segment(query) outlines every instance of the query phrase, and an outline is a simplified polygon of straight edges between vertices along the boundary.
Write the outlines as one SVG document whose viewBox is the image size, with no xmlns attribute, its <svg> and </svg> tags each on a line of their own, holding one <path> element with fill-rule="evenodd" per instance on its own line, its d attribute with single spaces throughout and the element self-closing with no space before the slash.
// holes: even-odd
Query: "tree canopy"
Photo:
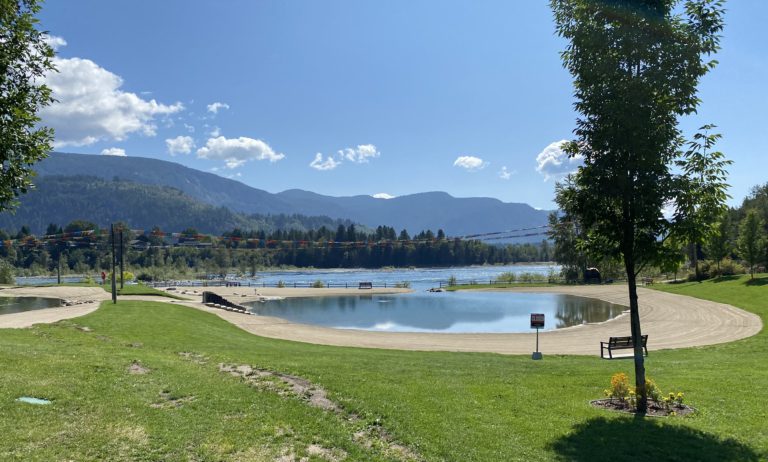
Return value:
<svg viewBox="0 0 768 462">
<path fill-rule="evenodd" d="M 664 238 L 685 231 L 679 221 L 666 219 L 662 211 L 693 186 L 685 174 L 677 174 L 673 169 L 678 161 L 687 160 L 682 152 L 683 138 L 678 125 L 679 117 L 694 113 L 699 103 L 696 88 L 699 81 L 716 63 L 705 58 L 718 49 L 723 13 L 722 2 L 714 0 L 686 0 L 682 15 L 674 8 L 681 2 L 670 0 L 551 0 L 558 34 L 570 42 L 562 53 L 563 65 L 573 76 L 575 107 L 579 115 L 574 132 L 576 138 L 565 147 L 569 155 L 583 158 L 584 164 L 573 177 L 570 186 L 558 190 L 558 203 L 566 205 L 567 213 L 579 219 L 586 240 L 598 242 L 603 253 L 623 261 L 629 284 L 631 333 L 635 341 L 635 376 L 639 411 L 644 412 L 647 404 L 641 335 L 635 277 L 645 264 L 661 264 L 671 254 Z M 688 217 L 685 213 L 678 213 L 680 219 Z"/>
<path fill-rule="evenodd" d="M 0 0 L 0 165 L 0 211 L 12 208 L 18 195 L 27 192 L 33 174 L 32 165 L 47 156 L 52 147 L 53 133 L 51 129 L 39 126 L 38 110 L 53 102 L 50 89 L 42 83 L 42 77 L 54 68 L 52 61 L 53 49 L 47 44 L 45 34 L 36 29 L 37 21 L 35 14 L 41 9 L 37 0 Z"/>
</svg>

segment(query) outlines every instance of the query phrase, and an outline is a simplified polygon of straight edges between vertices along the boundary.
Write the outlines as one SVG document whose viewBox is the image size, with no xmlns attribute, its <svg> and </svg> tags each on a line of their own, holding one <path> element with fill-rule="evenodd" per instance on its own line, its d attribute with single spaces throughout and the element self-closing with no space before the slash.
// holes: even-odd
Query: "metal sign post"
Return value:
<svg viewBox="0 0 768 462">
<path fill-rule="evenodd" d="M 532 358 L 534 360 L 540 360 L 544 357 L 540 351 L 539 353 L 539 329 L 544 328 L 545 324 L 545 315 L 541 313 L 532 313 L 530 316 L 530 320 L 531 328 L 536 328 L 536 349 L 534 353 L 533 351 Z"/>
</svg>

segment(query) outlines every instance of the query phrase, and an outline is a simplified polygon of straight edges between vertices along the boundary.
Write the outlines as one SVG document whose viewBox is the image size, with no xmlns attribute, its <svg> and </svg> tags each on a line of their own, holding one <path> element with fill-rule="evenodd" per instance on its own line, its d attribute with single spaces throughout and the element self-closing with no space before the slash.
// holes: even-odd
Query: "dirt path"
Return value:
<svg viewBox="0 0 768 462">
<path fill-rule="evenodd" d="M 328 328 L 294 323 L 278 318 L 263 316 L 250 316 L 205 307 L 201 307 L 254 334 L 267 337 L 328 345 L 391 349 L 445 351 L 490 352 L 506 354 L 531 354 L 535 345 L 535 334 L 461 334 L 376 332 Z M 757 315 L 727 305 L 675 294 L 639 288 L 641 319 L 644 333 L 649 335 L 648 348 L 653 350 L 699 346 L 730 342 L 757 334 L 762 328 L 762 322 Z M 584 325 L 540 333 L 540 350 L 545 354 L 599 355 L 599 342 L 614 336 L 630 335 L 628 315 L 622 315 L 604 323 Z M 509 292 L 537 292 L 560 293 L 595 298 L 628 307 L 627 287 L 622 285 L 601 286 L 582 286 L 508 289 Z M 260 289 L 260 295 L 310 296 L 317 294 L 280 292 L 287 289 Z M 434 296 L 451 296 L 438 293 Z M 303 289 L 290 289 L 297 292 Z"/>
<path fill-rule="evenodd" d="M 334 329 L 294 323 L 275 317 L 245 315 L 204 306 L 200 301 L 201 289 L 186 289 L 177 291 L 178 295 L 190 297 L 190 301 L 180 301 L 162 297 L 119 297 L 123 299 L 160 301 L 185 305 L 213 313 L 243 329 L 259 336 L 328 345 L 391 349 L 442 351 L 492 352 L 506 354 L 529 354 L 534 350 L 535 334 L 475 334 L 397 333 Z M 649 335 L 648 349 L 653 350 L 699 346 L 730 342 L 757 334 L 762 328 L 762 322 L 757 315 L 727 305 L 679 295 L 639 288 L 641 319 L 644 333 Z M 0 295 L 15 296 L 51 296 L 84 303 L 73 307 L 57 308 L 0 316 L 0 327 L 26 327 L 36 323 L 47 322 L 83 315 L 96 309 L 100 301 L 108 299 L 109 295 L 100 288 L 53 287 L 0 290 Z M 622 315 L 604 323 L 584 325 L 540 333 L 540 350 L 545 354 L 566 354 L 599 355 L 599 341 L 606 341 L 611 336 L 629 335 L 628 316 Z M 288 297 L 334 295 L 359 295 L 364 292 L 357 289 L 255 289 L 242 288 L 207 288 L 237 303 L 252 301 L 262 297 Z M 622 285 L 506 289 L 510 292 L 538 292 L 561 293 L 599 299 L 624 306 L 628 305 L 627 288 Z M 406 291 L 402 289 L 375 289 L 364 293 L 396 293 Z M 445 293 L 437 293 L 433 296 L 451 296 Z"/>
</svg>

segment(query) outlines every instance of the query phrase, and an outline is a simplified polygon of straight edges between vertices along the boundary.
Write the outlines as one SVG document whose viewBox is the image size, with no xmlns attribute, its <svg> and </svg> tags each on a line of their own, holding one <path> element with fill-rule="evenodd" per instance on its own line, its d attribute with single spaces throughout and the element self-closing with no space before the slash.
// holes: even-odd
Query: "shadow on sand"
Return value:
<svg viewBox="0 0 768 462">
<path fill-rule="evenodd" d="M 749 447 L 733 440 L 722 440 L 716 436 L 680 425 L 662 424 L 659 419 L 649 418 L 629 417 L 622 419 L 595 418 L 575 426 L 571 433 L 555 441 L 551 446 L 558 459 L 564 461 L 588 461 L 592 462 L 607 461 L 690 461 L 747 462 L 765 460 Z"/>
</svg>

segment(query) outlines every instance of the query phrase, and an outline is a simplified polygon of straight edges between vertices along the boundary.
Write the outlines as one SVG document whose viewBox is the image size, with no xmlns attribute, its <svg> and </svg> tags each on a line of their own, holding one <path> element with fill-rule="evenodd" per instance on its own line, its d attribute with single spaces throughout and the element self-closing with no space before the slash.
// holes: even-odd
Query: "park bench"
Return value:
<svg viewBox="0 0 768 462">
<path fill-rule="evenodd" d="M 372 283 L 373 282 L 360 282 L 359 285 L 359 289 L 371 289 L 373 288 Z"/>
<path fill-rule="evenodd" d="M 652 285 L 654 281 L 653 278 L 649 277 L 643 277 L 642 280 L 643 284 L 647 286 L 648 285 Z"/>
<path fill-rule="evenodd" d="M 610 337 L 608 342 L 601 342 L 601 358 L 605 359 L 614 359 L 613 350 L 626 349 L 634 349 L 633 340 L 631 336 L 626 337 Z M 648 355 L 647 342 L 648 335 L 641 335 L 642 346 L 646 357 Z M 608 353 L 608 357 L 606 358 L 605 354 L 606 350 Z M 633 357 L 631 356 L 621 356 L 622 358 L 627 357 Z"/>
</svg>

